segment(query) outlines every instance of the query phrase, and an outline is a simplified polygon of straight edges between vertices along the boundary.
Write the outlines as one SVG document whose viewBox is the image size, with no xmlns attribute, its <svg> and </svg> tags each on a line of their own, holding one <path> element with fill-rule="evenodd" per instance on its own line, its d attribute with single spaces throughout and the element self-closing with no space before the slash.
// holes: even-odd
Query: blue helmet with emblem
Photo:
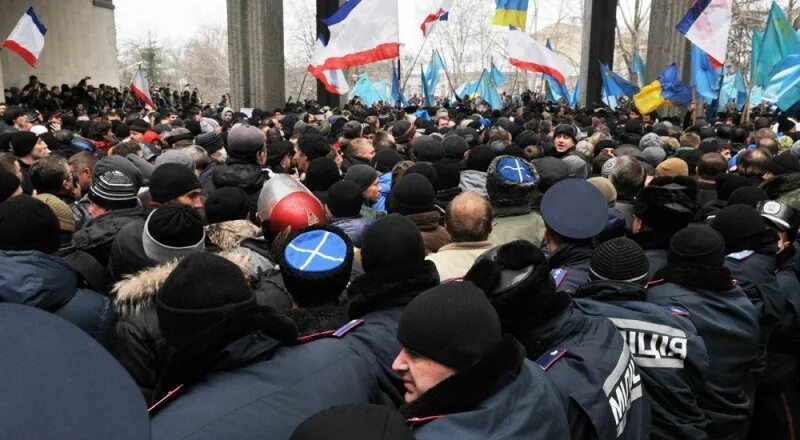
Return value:
<svg viewBox="0 0 800 440">
<path fill-rule="evenodd" d="M 353 243 L 344 231 L 334 226 L 316 226 L 301 230 L 285 241 L 278 254 L 278 261 L 285 286 L 296 304 L 301 307 L 312 307 L 322 305 L 336 301 L 349 282 L 353 261 Z"/>
<path fill-rule="evenodd" d="M 609 216 L 607 203 L 605 198 L 597 188 L 584 180 L 574 179 L 567 179 L 556 184 L 544 194 L 541 205 L 541 214 L 547 227 L 551 231 L 568 240 L 581 241 L 591 239 L 604 230 Z"/>
</svg>

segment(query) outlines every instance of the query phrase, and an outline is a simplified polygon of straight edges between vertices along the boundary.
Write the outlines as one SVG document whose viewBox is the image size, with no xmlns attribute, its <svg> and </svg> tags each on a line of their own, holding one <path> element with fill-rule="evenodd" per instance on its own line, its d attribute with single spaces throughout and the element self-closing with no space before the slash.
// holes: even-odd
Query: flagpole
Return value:
<svg viewBox="0 0 800 440">
<path fill-rule="evenodd" d="M 447 71 L 446 66 L 444 66 L 444 62 L 438 49 L 435 49 L 437 54 L 438 54 L 439 58 L 442 62 L 443 69 L 447 80 L 451 90 L 456 97 L 456 101 L 460 103 L 461 99 L 457 94 L 452 82 Z"/>
<path fill-rule="evenodd" d="M 399 55 L 398 54 L 397 63 L 397 74 L 398 86 L 399 88 L 399 83 L 400 79 L 402 76 L 401 63 L 401 59 Z M 397 100 L 395 104 L 396 105 L 398 110 L 402 110 L 402 101 L 401 97 L 403 93 L 401 90 L 398 90 Z M 394 99 L 394 97 L 391 98 Z"/>
<path fill-rule="evenodd" d="M 127 101 L 131 94 L 131 90 L 135 80 L 136 74 L 140 71 L 141 67 L 141 63 L 139 63 L 138 62 L 136 71 L 135 71 L 129 86 L 128 91 L 128 92 L 123 103 L 122 109 L 124 111 Z"/>
<path fill-rule="evenodd" d="M 755 85 L 756 79 L 758 76 L 759 63 L 755 65 L 754 75 L 751 76 L 751 80 L 748 89 L 748 93 L 740 122 L 742 125 L 749 121 L 750 115 L 750 106 L 752 97 L 753 89 Z M 751 63 L 753 62 L 751 59 Z"/>
<path fill-rule="evenodd" d="M 432 32 L 432 30 L 424 37 L 423 42 L 417 54 L 412 63 L 412 65 L 409 69 L 409 74 L 403 83 L 401 90 L 401 94 L 403 94 L 405 90 L 407 83 L 410 78 L 422 52 L 429 37 Z M 436 26 L 437 22 L 433 22 L 432 26 Z"/>
<path fill-rule="evenodd" d="M 696 125 L 698 113 L 696 87 L 692 87 L 692 101 L 694 108 L 692 114 L 692 121 L 693 125 Z"/>
</svg>

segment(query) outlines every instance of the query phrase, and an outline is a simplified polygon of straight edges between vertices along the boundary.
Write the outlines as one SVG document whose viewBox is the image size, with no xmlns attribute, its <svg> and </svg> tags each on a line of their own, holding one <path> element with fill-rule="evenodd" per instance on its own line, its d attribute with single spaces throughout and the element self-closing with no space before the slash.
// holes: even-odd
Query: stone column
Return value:
<svg viewBox="0 0 800 440">
<path fill-rule="evenodd" d="M 323 33 L 327 39 L 328 35 L 327 28 L 320 20 L 326 18 L 334 14 L 345 0 L 316 0 L 317 12 L 317 33 Z M 308 79 L 317 81 L 317 101 L 320 106 L 326 106 L 343 108 L 347 101 L 348 94 L 338 95 L 328 92 L 325 87 L 320 81 L 311 77 Z"/>
<path fill-rule="evenodd" d="M 645 82 L 649 83 L 656 79 L 666 67 L 675 61 L 681 70 L 684 82 L 689 82 L 691 78 L 691 54 L 689 41 L 676 30 L 676 25 L 683 17 L 692 4 L 692 0 L 652 0 L 647 57 L 646 61 L 647 69 Z"/>
<path fill-rule="evenodd" d="M 285 83 L 283 13 L 283 2 L 279 0 L 227 0 L 228 40 L 232 105 L 237 109 L 241 107 L 250 108 L 258 107 L 270 111 L 275 108 L 283 108 L 285 104 Z"/>
<path fill-rule="evenodd" d="M 584 2 L 584 14 L 583 37 L 580 78 L 581 87 L 580 94 L 580 104 L 591 107 L 601 104 L 601 97 L 602 79 L 600 71 L 600 62 L 613 66 L 615 36 L 617 0 L 589 0 Z"/>
</svg>

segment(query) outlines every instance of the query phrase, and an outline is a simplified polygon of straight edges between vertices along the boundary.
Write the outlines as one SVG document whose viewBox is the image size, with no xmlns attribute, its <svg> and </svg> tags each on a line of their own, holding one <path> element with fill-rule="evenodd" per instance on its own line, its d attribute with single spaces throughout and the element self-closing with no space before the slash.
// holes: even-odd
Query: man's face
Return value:
<svg viewBox="0 0 800 440">
<path fill-rule="evenodd" d="M 722 148 L 720 151 L 720 152 L 727 161 L 730 161 L 732 157 L 732 153 L 730 148 Z"/>
<path fill-rule="evenodd" d="M 6 105 L 0 105 L 0 116 L 3 116 L 5 112 L 6 108 Z"/>
<path fill-rule="evenodd" d="M 175 199 L 178 203 L 198 209 L 203 209 L 202 190 L 199 188 L 184 194 L 180 196 Z"/>
<path fill-rule="evenodd" d="M 309 115 L 307 124 L 310 126 L 314 126 L 314 127 L 318 126 L 318 122 L 315 116 L 313 115 Z"/>
<path fill-rule="evenodd" d="M 176 114 L 173 114 L 169 115 L 169 122 L 171 123 L 175 121 L 178 117 L 178 115 Z"/>
<path fill-rule="evenodd" d="M 31 155 L 35 161 L 45 157 L 49 156 L 51 153 L 46 143 L 43 140 L 39 139 L 31 152 Z"/>
<path fill-rule="evenodd" d="M 223 116 L 223 119 L 228 122 L 232 121 L 233 115 L 234 114 L 230 111 L 226 111 Z"/>
<path fill-rule="evenodd" d="M 20 131 L 29 131 L 32 126 L 32 124 L 27 120 L 26 116 L 22 115 L 14 120 L 14 123 Z"/>
<path fill-rule="evenodd" d="M 557 153 L 565 153 L 572 149 L 575 145 L 571 137 L 564 134 L 560 134 L 555 137 L 554 141 Z"/>
<path fill-rule="evenodd" d="M 308 165 L 308 158 L 303 153 L 300 148 L 295 145 L 295 154 L 293 158 L 295 166 L 297 167 L 300 172 L 306 172 Z"/>
<path fill-rule="evenodd" d="M 130 139 L 135 142 L 144 142 L 144 134 L 139 132 L 134 131 L 130 131 Z"/>
<path fill-rule="evenodd" d="M 450 122 L 448 118 L 446 117 L 442 117 L 438 120 L 437 127 L 439 128 L 448 127 Z"/>
<path fill-rule="evenodd" d="M 404 347 L 393 362 L 392 369 L 402 375 L 405 392 L 404 399 L 406 403 L 411 403 L 444 380 L 454 375 L 457 372 L 451 368 L 438 363 L 432 360 L 417 354 L 410 350 Z"/>
<path fill-rule="evenodd" d="M 372 184 L 363 192 L 364 196 L 372 205 L 378 201 L 380 191 L 379 180 L 377 177 Z M 373 152 L 374 154 L 374 149 Z"/>
<path fill-rule="evenodd" d="M 358 151 L 358 156 L 363 159 L 368 160 L 366 161 L 372 162 L 375 155 L 375 150 L 372 144 L 368 142 L 364 142 L 360 147 Z"/>
</svg>

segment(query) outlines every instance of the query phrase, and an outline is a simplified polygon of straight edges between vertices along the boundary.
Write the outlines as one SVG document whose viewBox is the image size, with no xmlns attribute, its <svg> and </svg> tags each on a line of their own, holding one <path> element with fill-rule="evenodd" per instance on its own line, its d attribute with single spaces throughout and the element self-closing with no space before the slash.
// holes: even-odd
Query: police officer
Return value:
<svg viewBox="0 0 800 440">
<path fill-rule="evenodd" d="M 705 345 L 683 310 L 660 306 L 647 302 L 645 286 L 649 278 L 648 260 L 643 250 L 631 239 L 620 237 L 603 243 L 595 249 L 590 265 L 590 283 L 579 288 L 575 295 L 577 307 L 589 315 L 609 318 L 620 331 L 627 342 L 637 365 L 652 408 L 651 439 L 707 439 L 706 427 L 708 419 L 697 403 L 697 395 L 703 387 L 707 372 L 708 358 Z"/>
<path fill-rule="evenodd" d="M 592 239 L 605 229 L 608 219 L 608 210 L 607 203 L 601 192 L 585 180 L 567 179 L 556 184 L 545 193 L 541 203 L 541 214 L 545 223 L 545 243 L 550 256 L 551 276 L 555 279 L 556 289 L 568 292 L 574 292 L 588 280 L 588 268 L 592 250 Z"/>
<path fill-rule="evenodd" d="M 553 280 L 548 276 L 549 269 L 546 258 L 538 248 L 526 241 L 515 241 L 489 251 L 480 257 L 465 278 L 475 282 L 486 292 L 499 315 L 505 329 L 511 333 L 525 346 L 528 358 L 538 363 L 558 390 L 567 415 L 571 439 L 638 439 L 647 438 L 650 423 L 649 404 L 644 396 L 640 371 L 636 366 L 627 345 L 614 325 L 607 319 L 588 315 L 575 305 L 567 292 L 556 290 Z"/>
<path fill-rule="evenodd" d="M 709 358 L 706 386 L 698 395 L 698 403 L 709 419 L 707 431 L 710 438 L 743 438 L 749 421 L 755 378 L 765 366 L 759 354 L 758 311 L 739 286 L 735 286 L 729 270 L 725 266 L 725 244 L 721 235 L 707 225 L 691 225 L 675 234 L 670 243 L 667 266 L 656 273 L 656 279 L 648 285 L 647 300 L 658 305 L 670 307 L 677 313 L 682 314 L 692 322 L 705 343 Z"/>
</svg>

